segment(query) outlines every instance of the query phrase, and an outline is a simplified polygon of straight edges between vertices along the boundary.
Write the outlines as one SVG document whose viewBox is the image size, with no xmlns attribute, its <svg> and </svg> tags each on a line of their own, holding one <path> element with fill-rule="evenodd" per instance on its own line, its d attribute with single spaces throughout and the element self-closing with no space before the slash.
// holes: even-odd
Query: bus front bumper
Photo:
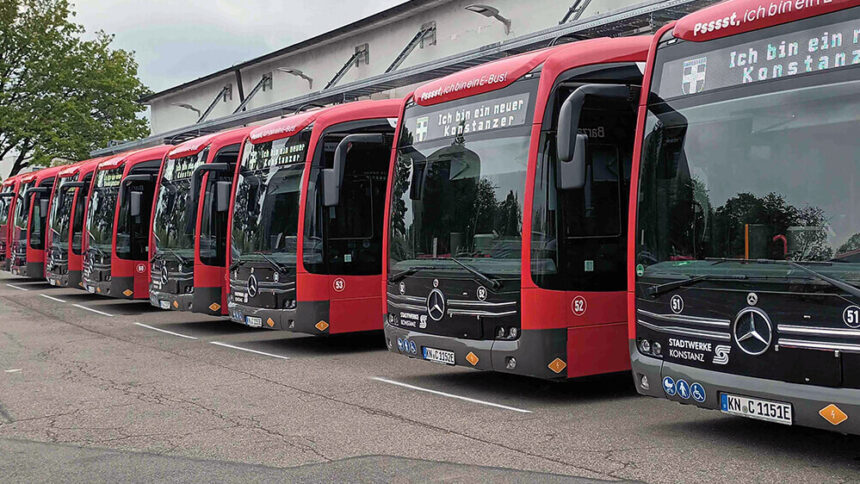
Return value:
<svg viewBox="0 0 860 484">
<path fill-rule="evenodd" d="M 44 279 L 44 263 L 38 262 L 28 262 L 23 265 L 10 265 L 10 272 L 14 275 L 30 278 L 39 279 Z"/>
<path fill-rule="evenodd" d="M 155 307 L 165 310 L 184 311 L 191 311 L 193 299 L 193 294 L 176 294 L 165 292 L 156 291 L 150 283 L 150 304 Z"/>
<path fill-rule="evenodd" d="M 90 293 L 105 296 L 123 299 L 134 299 L 134 277 L 111 277 L 111 281 L 91 281 L 84 279 L 83 286 L 86 291 Z"/>
<path fill-rule="evenodd" d="M 815 428 L 849 434 L 860 435 L 860 389 L 836 388 L 800 384 L 731 374 L 681 365 L 641 354 L 635 346 L 635 340 L 630 340 L 630 347 L 634 381 L 638 392 L 643 395 L 668 399 L 683 404 L 690 404 L 703 408 L 722 411 L 722 394 L 735 395 L 791 404 L 793 425 Z M 697 383 L 703 387 L 705 394 L 704 402 L 699 402 L 691 398 L 684 399 L 676 392 L 671 396 L 663 390 L 663 380 L 667 376 L 675 382 L 683 380 L 690 385 Z M 643 386 L 642 377 L 647 377 L 647 388 Z M 834 418 L 840 412 L 848 418 Z"/>
<path fill-rule="evenodd" d="M 563 380 L 567 378 L 567 328 L 521 331 L 518 340 L 471 340 L 423 333 L 395 326 L 385 322 L 384 327 L 385 339 L 389 351 L 413 358 L 431 360 L 426 349 L 432 354 L 434 349 L 453 353 L 454 364 L 449 366 L 461 366 L 480 370 L 501 372 L 550 380 Z"/>
<path fill-rule="evenodd" d="M 278 330 L 291 330 L 290 325 L 296 320 L 296 311 L 293 309 L 273 309 L 261 308 L 237 304 L 233 302 L 228 302 L 228 314 L 231 321 L 251 327 Z"/>
</svg>

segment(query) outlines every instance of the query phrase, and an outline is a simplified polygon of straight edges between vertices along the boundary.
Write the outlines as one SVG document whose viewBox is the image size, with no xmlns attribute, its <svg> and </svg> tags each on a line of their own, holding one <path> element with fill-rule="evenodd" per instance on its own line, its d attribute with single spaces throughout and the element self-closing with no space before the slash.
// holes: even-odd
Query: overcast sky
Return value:
<svg viewBox="0 0 860 484">
<path fill-rule="evenodd" d="M 102 30 L 115 35 L 114 47 L 135 51 L 142 81 L 151 89 L 156 92 L 320 34 L 404 2 L 403 0 L 91 0 L 75 0 L 77 14 L 75 20 L 91 32 Z"/>
</svg>

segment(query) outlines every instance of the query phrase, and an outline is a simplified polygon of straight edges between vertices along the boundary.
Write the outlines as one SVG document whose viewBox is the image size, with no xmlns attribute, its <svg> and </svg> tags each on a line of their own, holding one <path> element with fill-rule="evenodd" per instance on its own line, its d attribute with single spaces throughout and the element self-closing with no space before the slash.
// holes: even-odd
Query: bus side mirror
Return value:
<svg viewBox="0 0 860 484">
<path fill-rule="evenodd" d="M 226 212 L 229 208 L 232 183 L 229 181 L 221 180 L 223 181 L 217 181 L 215 186 L 216 198 L 216 212 Z"/>
<path fill-rule="evenodd" d="M 585 84 L 576 89 L 563 103 L 559 113 L 557 135 L 557 151 L 558 165 L 557 189 L 575 189 L 584 187 L 586 167 L 585 150 L 588 137 L 579 133 L 579 125 L 582 112 L 587 96 L 595 96 L 611 101 L 635 101 L 635 93 L 629 86 L 617 84 Z"/>
<path fill-rule="evenodd" d="M 322 170 L 323 178 L 323 206 L 328 207 L 337 206 L 339 203 L 339 197 L 345 169 L 347 155 L 351 144 L 377 144 L 384 147 L 386 142 L 383 134 L 375 133 L 377 134 L 354 134 L 344 137 L 338 145 L 335 151 L 333 164 L 333 168 L 327 168 Z"/>
<path fill-rule="evenodd" d="M 232 173 L 231 166 L 227 163 L 207 163 L 199 166 L 192 172 L 191 181 L 189 204 L 196 209 L 201 189 L 203 175 L 210 172 L 221 173 Z M 227 203 L 229 204 L 229 194 Z"/>
<path fill-rule="evenodd" d="M 40 198 L 40 213 L 42 214 L 46 214 L 48 210 L 49 200 L 45 198 Z"/>
<path fill-rule="evenodd" d="M 562 190 L 575 189 L 580 189 L 585 185 L 586 179 L 586 153 L 588 137 L 583 134 L 576 134 L 571 161 L 560 161 L 558 167 L 557 188 Z"/>
<path fill-rule="evenodd" d="M 141 215 L 142 207 L 142 197 L 143 193 L 139 191 L 133 190 L 129 192 L 130 202 L 130 215 L 133 217 L 137 217 Z"/>
</svg>

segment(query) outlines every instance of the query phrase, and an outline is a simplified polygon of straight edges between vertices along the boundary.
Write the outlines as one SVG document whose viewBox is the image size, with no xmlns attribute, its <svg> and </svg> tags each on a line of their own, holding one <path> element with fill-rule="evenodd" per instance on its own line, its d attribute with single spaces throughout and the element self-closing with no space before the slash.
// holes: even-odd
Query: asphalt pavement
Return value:
<svg viewBox="0 0 860 484">
<path fill-rule="evenodd" d="M 147 302 L 120 301 L 1 274 L 0 279 L 0 482 L 56 481 L 75 482 L 120 481 L 361 481 L 365 482 L 460 481 L 556 482 L 584 480 L 632 480 L 648 482 L 748 481 L 763 482 L 839 482 L 860 480 L 860 438 L 743 419 L 637 395 L 628 373 L 559 383 L 444 366 L 397 356 L 386 351 L 381 333 L 316 337 L 247 328 L 222 319 L 151 308 Z"/>
</svg>

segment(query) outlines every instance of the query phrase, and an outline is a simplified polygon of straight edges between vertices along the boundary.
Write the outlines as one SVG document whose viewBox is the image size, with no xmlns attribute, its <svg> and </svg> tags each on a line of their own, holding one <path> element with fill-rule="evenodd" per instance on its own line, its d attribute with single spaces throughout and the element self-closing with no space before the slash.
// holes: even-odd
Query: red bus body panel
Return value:
<svg viewBox="0 0 860 484">
<path fill-rule="evenodd" d="M 329 334 L 376 330 L 382 329 L 382 320 L 379 310 L 382 303 L 382 275 L 350 276 L 313 274 L 307 271 L 303 262 L 303 253 L 304 237 L 300 236 L 297 242 L 298 249 L 297 266 L 297 303 L 329 301 L 329 317 L 327 330 Z M 382 101 L 362 101 L 336 106 L 323 110 L 315 120 L 307 157 L 308 161 L 313 160 L 321 137 L 327 127 L 352 121 L 399 117 L 402 101 L 398 99 Z M 310 175 L 309 165 L 307 165 L 302 177 L 302 190 L 300 198 L 298 233 L 304 235 L 304 227 L 307 189 Z"/>
</svg>

